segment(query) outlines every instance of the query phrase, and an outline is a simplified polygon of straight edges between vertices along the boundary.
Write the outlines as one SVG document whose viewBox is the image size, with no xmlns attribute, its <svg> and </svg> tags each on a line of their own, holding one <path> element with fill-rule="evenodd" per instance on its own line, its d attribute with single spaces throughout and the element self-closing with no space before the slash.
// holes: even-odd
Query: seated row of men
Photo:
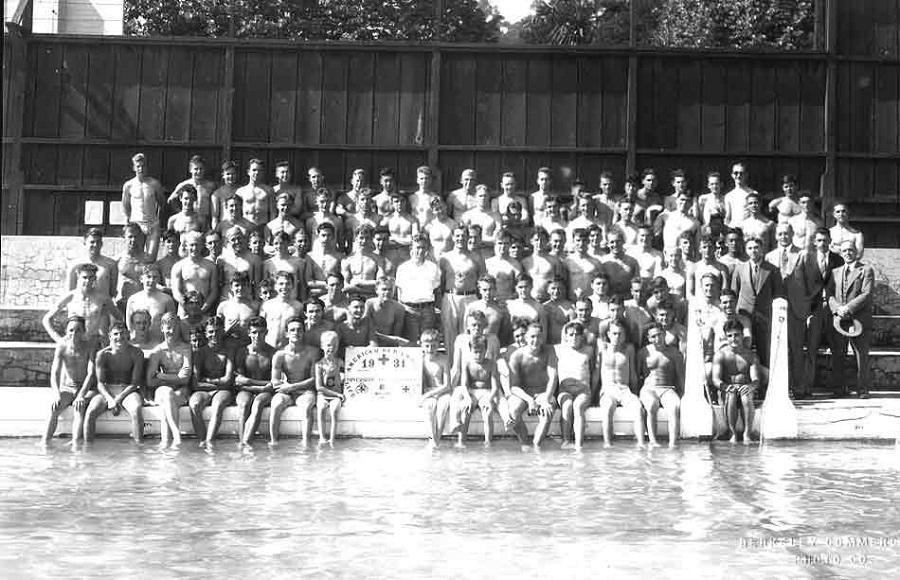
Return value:
<svg viewBox="0 0 900 580">
<path fill-rule="evenodd" d="M 162 445 L 180 445 L 179 407 L 188 405 L 193 429 L 202 446 L 210 446 L 218 433 L 225 407 L 233 403 L 238 407 L 238 439 L 248 446 L 268 406 L 269 440 L 276 444 L 284 410 L 296 404 L 303 420 L 303 442 L 310 440 L 314 409 L 321 443 L 333 443 L 343 400 L 343 364 L 339 354 L 340 335 L 333 331 L 322 332 L 318 345 L 309 346 L 301 319 L 288 319 L 285 345 L 277 349 L 265 343 L 266 319 L 256 316 L 249 321 L 249 343 L 235 350 L 228 349 L 223 318 L 216 316 L 190 331 L 189 344 L 181 340 L 177 315 L 168 312 L 161 319 L 162 342 L 148 349 L 132 338 L 123 322 L 115 322 L 109 331 L 109 345 L 102 348 L 85 336 L 85 319 L 74 315 L 66 321 L 65 337 L 57 347 L 51 369 L 52 404 L 43 441 L 46 445 L 55 433 L 59 414 L 70 405 L 74 408 L 73 444 L 93 439 L 97 417 L 106 412 L 117 414 L 124 409 L 131 417 L 132 437 L 143 440 L 143 405 L 154 404 L 161 408 L 160 428 Z M 546 345 L 542 325 L 519 320 L 514 331 L 514 343 L 502 349 L 495 335 L 486 334 L 487 316 L 476 310 L 467 314 L 467 332 L 457 337 L 450 357 L 438 352 L 439 334 L 430 328 L 419 337 L 424 354 L 422 406 L 425 410 L 431 445 L 438 445 L 449 415 L 451 432 L 458 433 L 458 446 L 464 446 L 472 410 L 481 409 L 487 446 L 493 438 L 493 414 L 498 411 L 504 423 L 525 446 L 530 440 L 523 417 L 526 413 L 540 415 L 532 443 L 539 447 L 558 407 L 563 446 L 582 447 L 587 406 L 597 401 L 603 411 L 605 445 L 611 445 L 614 409 L 624 406 L 633 420 L 638 444 L 643 447 L 645 423 L 651 446 L 657 445 L 656 426 L 660 406 L 669 412 L 669 446 L 674 446 L 679 433 L 680 394 L 684 387 L 684 359 L 677 347 L 666 344 L 664 328 L 653 323 L 647 328 L 648 345 L 638 350 L 624 340 L 626 327 L 614 319 L 607 327 L 604 341 L 590 345 L 591 333 L 577 320 L 564 325 L 562 344 Z M 713 382 L 724 398 L 732 427 L 742 412 L 745 425 L 752 425 L 753 393 L 760 381 L 756 357 L 744 344 L 742 323 L 732 320 L 724 325 L 728 343 L 713 359 Z M 211 412 L 208 426 L 203 417 L 207 406 Z M 330 418 L 330 428 L 326 436 L 326 410 Z"/>
<path fill-rule="evenodd" d="M 258 427 L 264 408 L 270 407 L 269 427 L 273 444 L 278 438 L 281 413 L 295 403 L 303 409 L 306 420 L 304 440 L 310 435 L 312 409 L 319 408 L 319 433 L 325 438 L 325 411 L 331 409 L 331 441 L 334 437 L 337 413 L 343 399 L 335 356 L 338 339 L 334 331 L 323 333 L 320 347 L 310 348 L 303 341 L 303 323 L 297 317 L 289 320 L 285 347 L 277 350 L 265 343 L 266 321 L 256 316 L 249 323 L 249 343 L 237 350 L 228 350 L 222 317 L 212 317 L 202 325 L 191 329 L 189 342 L 182 341 L 178 317 L 168 312 L 161 320 L 162 341 L 149 349 L 130 339 L 128 328 L 120 321 L 111 328 L 109 345 L 101 349 L 85 336 L 85 320 L 77 315 L 67 320 L 65 340 L 57 346 L 51 372 L 51 385 L 54 395 L 44 442 L 50 441 L 56 429 L 59 414 L 70 405 L 74 408 L 73 443 L 93 439 L 97 417 L 107 411 L 117 415 L 123 408 L 131 417 L 133 439 L 140 442 L 143 437 L 143 405 L 154 404 L 161 408 L 160 432 L 163 446 L 182 443 L 177 408 L 188 405 L 194 432 L 205 446 L 217 436 L 225 407 L 235 402 L 240 411 L 239 440 L 247 442 Z M 207 427 L 203 417 L 203 409 L 211 407 L 212 417 Z"/>
</svg>

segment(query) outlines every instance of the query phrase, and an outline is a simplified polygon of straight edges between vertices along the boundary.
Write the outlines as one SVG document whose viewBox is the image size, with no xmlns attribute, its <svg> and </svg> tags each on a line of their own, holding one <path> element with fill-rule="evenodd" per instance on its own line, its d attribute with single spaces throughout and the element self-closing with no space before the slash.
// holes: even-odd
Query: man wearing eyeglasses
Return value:
<svg viewBox="0 0 900 580">
<path fill-rule="evenodd" d="M 747 184 L 748 173 L 746 167 L 743 163 L 738 162 L 733 165 L 731 174 L 734 184 L 734 188 L 725 195 L 726 216 L 725 221 L 726 225 L 731 228 L 737 228 L 742 226 L 743 221 L 746 216 L 746 197 L 751 193 L 758 193 Z"/>
</svg>

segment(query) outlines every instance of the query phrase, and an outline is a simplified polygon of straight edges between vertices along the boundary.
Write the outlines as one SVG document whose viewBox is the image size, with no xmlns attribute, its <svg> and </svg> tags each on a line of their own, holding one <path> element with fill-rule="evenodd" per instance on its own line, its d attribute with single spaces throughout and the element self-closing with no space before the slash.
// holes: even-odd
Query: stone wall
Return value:
<svg viewBox="0 0 900 580">
<path fill-rule="evenodd" d="M 68 265 L 83 255 L 84 250 L 82 237 L 56 236 L 3 236 L 0 240 L 0 306 L 42 309 L 48 309 L 65 292 L 65 276 Z M 124 242 L 118 237 L 104 238 L 103 254 L 110 257 L 116 257 L 122 253 Z"/>
<path fill-rule="evenodd" d="M 875 294 L 876 314 L 900 315 L 900 249 L 871 248 L 865 250 L 863 261 L 873 266 L 875 270 L 876 283 Z"/>
</svg>

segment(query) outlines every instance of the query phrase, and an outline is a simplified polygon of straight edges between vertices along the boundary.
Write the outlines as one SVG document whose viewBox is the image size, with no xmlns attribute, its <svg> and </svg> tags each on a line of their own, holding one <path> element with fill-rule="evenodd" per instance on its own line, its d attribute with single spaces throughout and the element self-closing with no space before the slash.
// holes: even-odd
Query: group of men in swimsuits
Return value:
<svg viewBox="0 0 900 580">
<path fill-rule="evenodd" d="M 626 408 L 640 445 L 645 430 L 655 446 L 658 409 L 667 410 L 670 445 L 679 433 L 679 398 L 684 388 L 687 312 L 692 309 L 701 330 L 710 401 L 725 403 L 734 440 L 739 417 L 752 426 L 753 399 L 765 381 L 772 297 L 803 296 L 789 333 L 794 395 L 806 397 L 815 379 L 805 380 L 819 342 L 833 338 L 818 316 L 858 317 L 860 309 L 830 275 L 844 261 L 861 268 L 862 235 L 849 224 L 846 204 L 834 206 L 835 226 L 826 230 L 815 213 L 815 199 L 788 175 L 764 216 L 758 193 L 747 185 L 745 165 L 733 165 L 733 188 L 725 194 L 719 173 L 708 173 L 705 194 L 692 196 L 683 171 L 672 172 L 670 194 L 659 193 L 656 172 L 649 168 L 617 189 L 612 174 L 602 173 L 595 194 L 577 179 L 564 194 L 553 189 L 551 168 L 540 168 L 533 193 L 520 194 L 513 173 L 503 173 L 496 196 L 470 168 L 461 173 L 460 187 L 443 196 L 435 191 L 432 168 L 418 168 L 414 193 L 400 193 L 392 170 L 380 170 L 378 188 L 369 188 L 363 168 L 352 172 L 350 189 L 335 195 L 318 168 L 308 170 L 309 186 L 292 185 L 289 164 L 277 162 L 273 188 L 265 184 L 263 162 L 254 158 L 247 166 L 247 185 L 237 186 L 237 164 L 223 163 L 221 187 L 206 180 L 204 160 L 190 158 L 189 176 L 167 196 L 160 182 L 147 175 L 146 159 L 139 153 L 132 158 L 135 176 L 123 186 L 125 252 L 117 261 L 102 255 L 102 231 L 93 228 L 85 234 L 85 256 L 69 270 L 69 291 L 44 318 L 45 327 L 59 344 L 51 375 L 55 397 L 45 439 L 52 437 L 59 412 L 71 404 L 77 411 L 73 437 L 90 439 L 100 413 L 128 411 L 135 439 L 142 437 L 141 403 L 152 401 L 163 409 L 162 442 L 180 442 L 178 407 L 188 405 L 195 433 L 207 445 L 215 439 L 225 407 L 235 402 L 240 410 L 239 439 L 249 444 L 267 407 L 270 442 L 277 441 L 282 412 L 295 404 L 305 421 L 304 440 L 310 436 L 313 413 L 318 409 L 320 437 L 330 409 L 332 440 L 342 398 L 339 360 L 347 346 L 420 346 L 425 352 L 423 401 L 433 445 L 437 445 L 446 423 L 463 444 L 473 408 L 481 411 L 487 443 L 493 435 L 491 418 L 496 412 L 521 441 L 540 445 L 558 408 L 564 446 L 581 447 L 587 406 L 603 408 L 605 442 L 611 444 L 616 407 Z M 537 431 L 529 438 L 523 416 L 538 414 Z M 54 321 L 65 313 L 64 334 Z M 204 423 L 204 408 L 211 407 L 209 426 Z"/>
</svg>

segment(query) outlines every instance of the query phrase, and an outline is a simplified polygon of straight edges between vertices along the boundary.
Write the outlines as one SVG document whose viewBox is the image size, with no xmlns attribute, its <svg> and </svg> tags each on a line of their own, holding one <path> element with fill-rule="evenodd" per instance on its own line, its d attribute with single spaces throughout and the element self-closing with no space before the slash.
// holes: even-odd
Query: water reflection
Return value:
<svg viewBox="0 0 900 580">
<path fill-rule="evenodd" d="M 614 570 L 617 577 L 677 576 L 720 577 L 731 568 L 752 576 L 900 575 L 900 493 L 896 484 L 900 463 L 893 446 L 857 443 L 767 443 L 763 448 L 687 442 L 677 450 L 638 451 L 623 442 L 608 450 L 590 447 L 580 454 L 553 449 L 524 453 L 511 441 L 502 441 L 493 449 L 425 451 L 420 441 L 340 441 L 334 449 L 302 450 L 290 439 L 274 450 L 261 445 L 248 452 L 225 440 L 209 453 L 186 444 L 180 451 L 162 451 L 151 445 L 136 447 L 126 440 L 100 440 L 86 450 L 74 452 L 60 447 L 43 452 L 30 440 L 2 440 L 0 448 L 0 564 L 5 576 L 122 576 L 152 570 L 163 576 L 295 575 L 299 572 L 371 577 L 560 575 L 587 576 L 599 570 Z M 865 566 L 849 561 L 859 550 L 829 547 L 826 541 L 835 536 L 896 538 L 893 548 L 868 548 Z M 842 554 L 839 564 L 803 563 L 804 556 Z M 823 538 L 819 545 L 790 545 L 784 538 Z"/>
</svg>

